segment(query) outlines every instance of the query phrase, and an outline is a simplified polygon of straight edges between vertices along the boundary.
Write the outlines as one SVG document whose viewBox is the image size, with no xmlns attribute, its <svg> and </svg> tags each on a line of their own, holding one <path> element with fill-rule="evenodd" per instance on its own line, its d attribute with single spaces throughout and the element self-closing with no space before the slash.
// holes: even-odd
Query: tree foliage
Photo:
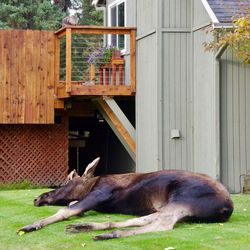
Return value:
<svg viewBox="0 0 250 250">
<path fill-rule="evenodd" d="M 103 13 L 100 11 L 96 11 L 94 6 L 92 6 L 90 0 L 53 0 L 55 1 L 47 0 L 1 0 L 0 7 L 0 29 L 36 29 L 55 30 L 61 27 L 62 20 L 66 15 L 70 15 L 71 12 L 75 12 L 79 20 L 79 25 L 102 25 L 103 21 Z"/>
<path fill-rule="evenodd" d="M 71 15 L 73 11 L 75 16 L 77 16 L 79 25 L 94 25 L 99 26 L 103 24 L 103 15 L 102 11 L 97 11 L 93 5 L 91 4 L 92 0 L 54 0 L 54 3 L 59 6 L 64 11 L 70 11 Z"/>
<path fill-rule="evenodd" d="M 98 26 L 103 25 L 103 12 L 101 11 L 96 11 L 95 7 L 92 4 L 91 6 L 91 1 L 87 0 L 82 0 L 82 16 L 80 20 L 80 23 L 83 25 L 94 25 Z"/>
<path fill-rule="evenodd" d="M 227 45 L 234 51 L 236 55 L 242 62 L 246 63 L 250 63 L 250 11 L 245 15 L 241 17 L 235 18 L 234 17 L 232 24 L 233 24 L 233 28 L 229 30 L 224 28 L 218 29 L 210 30 L 213 34 L 215 38 L 215 41 L 208 43 L 204 43 L 205 49 L 209 51 L 214 50 L 216 50 L 221 47 Z"/>
<path fill-rule="evenodd" d="M 0 7 L 0 28 L 4 29 L 8 29 L 12 28 L 17 29 L 43 29 L 50 30 L 48 29 L 54 30 L 60 28 L 62 20 L 66 13 L 62 11 L 61 7 L 55 4 L 52 4 L 50 0 L 1 0 Z"/>
<path fill-rule="evenodd" d="M 63 12 L 67 12 L 69 8 L 75 7 L 73 6 L 75 2 L 79 2 L 76 0 L 54 0 L 53 3 L 61 8 Z"/>
</svg>

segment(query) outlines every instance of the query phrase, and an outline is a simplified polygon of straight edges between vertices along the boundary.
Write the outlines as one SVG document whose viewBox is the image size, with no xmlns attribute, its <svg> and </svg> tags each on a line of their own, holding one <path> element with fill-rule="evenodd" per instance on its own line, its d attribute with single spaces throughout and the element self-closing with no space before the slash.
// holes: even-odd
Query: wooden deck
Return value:
<svg viewBox="0 0 250 250">
<path fill-rule="evenodd" d="M 51 31 L 15 30 L 0 30 L 0 124 L 49 124 L 54 123 L 54 114 L 55 108 L 64 108 L 64 100 L 71 97 L 89 97 L 87 98 L 102 96 L 131 96 L 135 94 L 136 88 L 136 39 L 135 41 L 136 32 L 135 28 L 129 28 L 125 27 L 121 28 L 82 26 L 67 26 L 55 32 Z M 88 57 L 94 51 L 98 48 L 102 49 L 107 47 L 111 40 L 120 38 L 124 36 L 123 43 L 126 46 L 122 53 L 117 47 L 115 53 L 112 52 L 112 60 L 104 64 L 94 64 L 89 62 Z"/>
<path fill-rule="evenodd" d="M 106 27 L 84 26 L 67 26 L 55 32 L 56 37 L 55 40 L 55 88 L 57 98 L 66 98 L 76 96 L 130 96 L 135 94 L 136 88 L 136 32 L 135 28 L 121 27 Z M 74 35 L 81 35 L 81 41 L 86 42 L 85 40 L 91 35 L 94 35 L 104 37 L 103 41 L 105 44 L 111 35 L 123 35 L 128 38 L 124 41 L 128 44 L 125 53 L 126 60 L 122 59 L 129 64 L 129 69 L 125 64 L 123 70 L 119 64 L 119 60 L 116 60 L 117 65 L 113 64 L 110 68 L 110 72 L 108 69 L 104 69 L 104 73 L 98 69 L 94 72 L 94 76 L 90 74 L 90 79 L 86 79 L 86 69 L 85 72 L 85 79 L 78 80 L 74 80 L 73 71 L 74 63 L 73 56 L 76 50 L 73 44 L 76 39 L 79 39 Z M 63 65 L 62 54 L 65 58 L 65 67 L 64 79 L 62 79 L 61 73 Z M 62 50 L 62 43 L 63 39 L 66 44 Z M 124 74 L 124 80 L 121 80 L 121 74 Z M 81 47 L 82 51 L 84 51 L 85 47 Z M 78 48 L 81 46 L 79 41 Z M 84 55 L 82 59 L 84 61 Z M 126 71 L 126 77 L 125 74 L 125 69 Z"/>
</svg>

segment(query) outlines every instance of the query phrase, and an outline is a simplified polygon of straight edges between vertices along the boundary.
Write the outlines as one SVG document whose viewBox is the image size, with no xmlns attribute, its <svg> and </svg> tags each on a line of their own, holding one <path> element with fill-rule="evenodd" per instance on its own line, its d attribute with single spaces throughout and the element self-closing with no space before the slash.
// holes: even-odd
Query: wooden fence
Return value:
<svg viewBox="0 0 250 250">
<path fill-rule="evenodd" d="M 54 32 L 50 31 L 16 30 L 0 30 L 0 124 L 49 124 L 54 122 L 54 63 L 55 59 Z"/>
</svg>

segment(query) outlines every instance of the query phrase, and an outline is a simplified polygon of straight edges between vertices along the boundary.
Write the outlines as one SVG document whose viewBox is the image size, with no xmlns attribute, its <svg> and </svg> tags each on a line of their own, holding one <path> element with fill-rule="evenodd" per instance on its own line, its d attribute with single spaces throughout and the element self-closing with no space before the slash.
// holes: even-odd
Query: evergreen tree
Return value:
<svg viewBox="0 0 250 250">
<path fill-rule="evenodd" d="M 95 7 L 92 5 L 91 4 L 92 1 L 88 0 L 82 0 L 82 13 L 81 17 L 80 22 L 82 25 L 94 25 L 98 26 L 103 25 L 103 12 L 101 11 L 96 11 Z"/>
<path fill-rule="evenodd" d="M 0 7 L 0 29 L 11 29 L 9 28 L 17 29 L 36 29 L 55 30 L 61 27 L 61 23 L 63 18 L 67 13 L 63 12 L 61 6 L 56 4 L 52 4 L 50 0 L 1 0 Z"/>
</svg>

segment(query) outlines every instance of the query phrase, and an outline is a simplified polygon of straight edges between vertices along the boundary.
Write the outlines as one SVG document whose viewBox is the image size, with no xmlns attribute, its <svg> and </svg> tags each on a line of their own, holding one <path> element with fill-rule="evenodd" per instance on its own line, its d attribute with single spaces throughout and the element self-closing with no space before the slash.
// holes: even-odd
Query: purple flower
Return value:
<svg viewBox="0 0 250 250">
<path fill-rule="evenodd" d="M 91 64 L 98 65 L 102 65 L 110 62 L 112 57 L 112 52 L 119 49 L 115 48 L 117 47 L 111 46 L 108 46 L 104 47 L 98 47 L 87 56 L 87 62 Z"/>
</svg>

